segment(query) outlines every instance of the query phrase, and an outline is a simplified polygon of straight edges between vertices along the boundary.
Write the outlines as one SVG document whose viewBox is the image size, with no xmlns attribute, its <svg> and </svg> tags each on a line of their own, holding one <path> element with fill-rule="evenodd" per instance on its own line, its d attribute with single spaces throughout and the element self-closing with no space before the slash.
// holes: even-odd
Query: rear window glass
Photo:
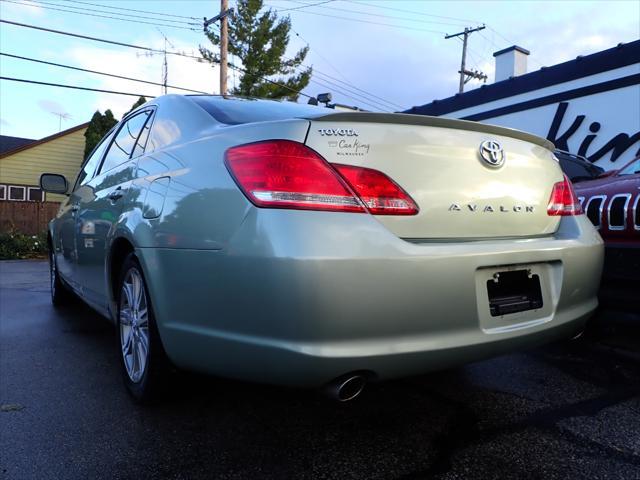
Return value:
<svg viewBox="0 0 640 480">
<path fill-rule="evenodd" d="M 191 96 L 189 97 L 219 122 L 232 125 L 255 122 L 281 120 L 295 118 L 312 118 L 326 115 L 334 112 L 324 107 L 281 101 L 234 98 L 225 99 L 221 97 L 211 96 Z"/>
</svg>

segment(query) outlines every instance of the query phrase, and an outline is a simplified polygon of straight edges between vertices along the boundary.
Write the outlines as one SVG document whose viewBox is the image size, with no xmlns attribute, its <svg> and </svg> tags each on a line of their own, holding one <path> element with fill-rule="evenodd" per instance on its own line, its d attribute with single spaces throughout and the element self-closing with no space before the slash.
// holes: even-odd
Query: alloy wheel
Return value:
<svg viewBox="0 0 640 480">
<path fill-rule="evenodd" d="M 126 370 L 130 380 L 134 383 L 140 382 L 145 372 L 149 356 L 149 314 L 145 286 L 141 275 L 137 268 L 133 267 L 125 275 L 120 295 L 119 324 L 121 349 Z"/>
</svg>

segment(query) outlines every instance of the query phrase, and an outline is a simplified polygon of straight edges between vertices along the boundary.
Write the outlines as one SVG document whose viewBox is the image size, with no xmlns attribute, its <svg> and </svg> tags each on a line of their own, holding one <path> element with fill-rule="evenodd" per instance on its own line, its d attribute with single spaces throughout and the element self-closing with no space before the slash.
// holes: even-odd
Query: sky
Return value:
<svg viewBox="0 0 640 480">
<path fill-rule="evenodd" d="M 640 1 L 524 1 L 338 0 L 265 0 L 265 8 L 276 10 L 279 16 L 290 15 L 292 27 L 287 55 L 291 56 L 307 44 L 311 48 L 304 64 L 314 67 L 312 81 L 302 92 L 312 96 L 331 91 L 334 101 L 375 111 L 398 111 L 456 94 L 458 87 L 462 43 L 458 38 L 444 39 L 445 35 L 485 24 L 485 29 L 470 35 L 467 68 L 480 70 L 488 76 L 487 83 L 493 83 L 494 52 L 516 44 L 529 50 L 528 71 L 550 66 L 640 38 Z M 63 0 L 0 0 L 0 19 L 157 49 L 166 49 L 198 57 L 198 45 L 213 47 L 201 31 L 202 18 L 217 14 L 218 0 L 185 1 Z M 95 110 L 111 109 L 119 119 L 138 97 L 86 91 L 0 80 L 0 134 L 38 139 L 88 121 Z M 36 59 L 161 83 L 164 55 L 1 23 L 0 28 L 0 53 Z M 162 87 L 31 62 L 2 55 L 0 59 L 0 76 L 146 95 L 162 95 Z M 210 93 L 219 93 L 219 72 L 216 66 L 184 56 L 168 55 L 168 85 Z M 467 83 L 466 90 L 480 87 L 481 81 Z M 230 73 L 229 87 L 238 81 L 237 73 Z M 184 93 L 170 88 L 169 93 Z M 236 0 L 228 0 L 232 8 Z"/>
</svg>

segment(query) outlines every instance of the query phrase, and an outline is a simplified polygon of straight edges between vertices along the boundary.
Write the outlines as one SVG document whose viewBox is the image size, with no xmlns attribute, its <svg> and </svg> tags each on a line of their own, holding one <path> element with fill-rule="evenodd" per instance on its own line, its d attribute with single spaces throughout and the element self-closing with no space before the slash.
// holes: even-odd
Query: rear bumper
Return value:
<svg viewBox="0 0 640 480">
<path fill-rule="evenodd" d="M 253 209 L 227 248 L 221 250 L 139 249 L 165 350 L 177 365 L 223 376 L 281 384 L 317 386 L 349 371 L 364 370 L 381 379 L 421 373 L 566 337 L 579 332 L 597 304 L 596 296 L 602 268 L 603 242 L 586 217 L 563 217 L 559 231 L 552 237 L 518 240 L 501 240 L 454 243 L 410 243 L 397 238 L 370 216 Z M 485 282 L 494 272 L 514 267 L 531 268 L 542 277 L 544 305 L 541 309 L 499 317 L 490 317 Z"/>
</svg>

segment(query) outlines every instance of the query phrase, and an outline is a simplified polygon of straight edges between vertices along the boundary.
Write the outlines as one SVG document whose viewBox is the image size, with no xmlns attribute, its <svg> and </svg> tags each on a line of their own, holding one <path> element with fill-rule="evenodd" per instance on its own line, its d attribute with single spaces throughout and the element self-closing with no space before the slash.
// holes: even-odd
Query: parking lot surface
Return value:
<svg viewBox="0 0 640 480">
<path fill-rule="evenodd" d="M 640 479 L 640 318 L 619 313 L 601 312 L 582 339 L 558 343 L 527 352 L 516 353 L 441 372 L 368 386 L 355 402 L 339 404 L 310 391 L 256 385 L 191 374 L 176 374 L 168 397 L 160 404 L 145 408 L 132 403 L 121 382 L 114 327 L 82 304 L 55 310 L 50 303 L 46 261 L 0 262 L 0 477 L 10 479 L 164 478 L 297 479 L 394 479 L 581 478 Z"/>
</svg>

